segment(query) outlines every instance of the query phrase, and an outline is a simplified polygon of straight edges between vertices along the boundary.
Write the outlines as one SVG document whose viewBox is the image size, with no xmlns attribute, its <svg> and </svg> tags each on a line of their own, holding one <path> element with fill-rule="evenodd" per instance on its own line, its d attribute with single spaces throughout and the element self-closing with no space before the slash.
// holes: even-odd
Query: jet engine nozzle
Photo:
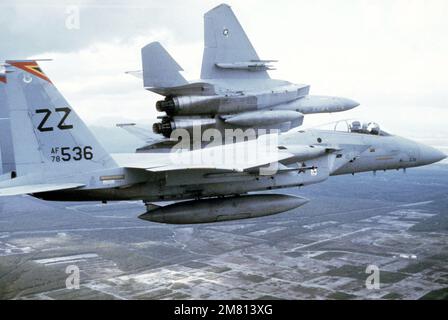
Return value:
<svg viewBox="0 0 448 320">
<path fill-rule="evenodd" d="M 220 98 L 217 96 L 180 96 L 178 97 L 174 97 L 159 101 L 156 104 L 156 109 L 160 112 L 165 112 L 169 115 L 185 115 L 206 114 L 217 113 L 219 110 L 219 106 Z"/>
<path fill-rule="evenodd" d="M 161 112 L 165 112 L 168 114 L 173 114 L 175 111 L 175 104 L 173 100 L 171 99 L 167 99 L 169 100 L 165 100 L 157 101 L 156 103 L 156 107 L 157 111 Z"/>
<path fill-rule="evenodd" d="M 161 134 L 166 137 L 170 137 L 171 134 L 174 128 L 173 129 L 173 124 L 170 117 L 164 117 L 161 122 L 157 123 L 154 123 L 152 127 L 154 133 L 159 134 Z"/>
<path fill-rule="evenodd" d="M 216 120 L 213 118 L 193 118 L 171 117 L 167 116 L 163 117 L 161 122 L 155 123 L 153 125 L 153 132 L 157 134 L 161 134 L 166 137 L 170 137 L 172 133 L 175 129 L 183 129 L 187 130 L 191 135 L 194 127 L 199 127 L 201 130 L 210 128 L 216 125 Z"/>
</svg>

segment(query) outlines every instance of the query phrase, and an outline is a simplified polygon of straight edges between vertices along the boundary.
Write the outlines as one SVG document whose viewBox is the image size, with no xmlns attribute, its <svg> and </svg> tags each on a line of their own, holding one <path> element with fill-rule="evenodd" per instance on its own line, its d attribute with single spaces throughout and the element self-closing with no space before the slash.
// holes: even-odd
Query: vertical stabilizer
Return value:
<svg viewBox="0 0 448 320">
<path fill-rule="evenodd" d="M 15 168 L 14 153 L 12 141 L 9 111 L 6 94 L 6 74 L 0 73 L 0 146 L 1 166 L 1 170 L 0 174 L 6 174 L 15 172 Z"/>
<path fill-rule="evenodd" d="M 209 11 L 204 15 L 204 48 L 201 75 L 201 79 L 235 79 L 239 78 L 262 79 L 267 79 L 269 76 L 266 70 L 262 68 L 249 70 L 250 63 L 257 64 L 260 60 L 250 41 L 229 5 L 222 4 Z M 247 70 L 240 68 L 231 68 L 232 65 L 238 66 L 248 64 Z M 217 66 L 231 66 L 225 68 Z"/>
<path fill-rule="evenodd" d="M 166 88 L 189 84 L 179 72 L 184 70 L 181 67 L 170 55 L 159 42 L 152 42 L 141 49 L 142 60 L 143 76 L 144 87 L 148 88 L 149 87 Z"/>
<path fill-rule="evenodd" d="M 35 61 L 6 61 L 7 81 L 5 86 L 10 120 L 15 162 L 18 176 L 46 172 L 54 174 L 59 173 L 66 175 L 82 172 L 99 170 L 116 166 L 110 155 L 106 152 L 76 113 L 41 69 Z"/>
</svg>

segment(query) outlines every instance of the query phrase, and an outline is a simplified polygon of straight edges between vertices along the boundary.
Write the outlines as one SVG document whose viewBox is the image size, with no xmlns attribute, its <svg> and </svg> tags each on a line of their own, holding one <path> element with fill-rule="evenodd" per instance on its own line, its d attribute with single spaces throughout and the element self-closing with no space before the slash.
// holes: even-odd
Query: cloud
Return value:
<svg viewBox="0 0 448 320">
<path fill-rule="evenodd" d="M 146 0 L 120 1 L 78 0 L 47 1 L 37 0 L 23 0 L 13 1 L 7 0 L 0 3 L 0 27 L 2 31 L 2 40 L 0 44 L 0 53 L 4 59 L 21 58 L 50 51 L 69 52 L 80 50 L 98 42 L 118 42 L 122 45 L 128 45 L 128 40 L 138 36 L 150 35 L 155 32 L 169 29 L 177 31 L 172 36 L 180 43 L 185 43 L 202 39 L 201 28 L 199 24 L 192 24 L 191 21 L 200 21 L 204 10 L 199 0 L 185 2 L 178 0 L 173 0 L 165 2 Z M 79 28 L 72 23 L 79 20 Z M 79 13 L 79 19 L 72 18 Z"/>
<path fill-rule="evenodd" d="M 444 0 L 352 0 L 336 1 L 330 0 L 265 2 L 249 0 L 243 2 L 229 1 L 262 59 L 279 59 L 278 70 L 271 73 L 273 77 L 299 83 L 311 84 L 311 94 L 345 96 L 361 102 L 361 107 L 345 113 L 330 115 L 307 116 L 304 123 L 318 123 L 333 119 L 359 117 L 375 120 L 392 132 L 417 136 L 448 134 L 445 121 L 448 117 L 448 65 L 445 60 L 448 55 L 448 19 L 448 2 Z M 197 78 L 202 57 L 203 14 L 221 1 L 185 1 L 41 1 L 4 1 L 0 3 L 1 55 L 6 58 L 49 57 L 56 60 L 41 65 L 87 123 L 104 126 L 125 120 L 151 122 L 157 115 L 154 105 L 161 97 L 143 90 L 141 81 L 125 74 L 124 71 L 140 69 L 140 48 L 151 41 L 160 41 L 187 72 L 187 78 Z M 71 5 L 78 5 L 80 12 L 80 30 L 66 29 L 67 8 Z"/>
</svg>

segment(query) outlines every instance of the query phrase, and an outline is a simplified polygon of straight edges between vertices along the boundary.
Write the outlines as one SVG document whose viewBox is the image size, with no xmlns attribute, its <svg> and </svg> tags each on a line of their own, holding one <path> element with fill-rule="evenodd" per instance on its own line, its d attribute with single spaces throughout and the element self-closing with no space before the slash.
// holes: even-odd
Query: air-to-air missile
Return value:
<svg viewBox="0 0 448 320">
<path fill-rule="evenodd" d="M 302 125 L 304 114 L 340 112 L 351 109 L 359 105 L 356 101 L 347 98 L 309 95 L 310 85 L 294 84 L 287 81 L 271 79 L 267 71 L 273 69 L 274 60 L 261 60 L 252 45 L 230 7 L 223 3 L 204 15 L 204 48 L 201 75 L 201 79 L 196 81 L 187 81 L 179 72 L 183 70 L 179 65 L 158 42 L 150 43 L 142 49 L 143 81 L 146 89 L 166 97 L 156 103 L 157 111 L 166 113 L 161 120 L 153 125 L 153 131 L 169 138 L 174 129 L 185 129 L 191 131 L 194 126 L 199 126 L 203 129 L 214 128 L 221 130 L 229 128 L 254 128 L 277 129 L 284 131 Z"/>
</svg>

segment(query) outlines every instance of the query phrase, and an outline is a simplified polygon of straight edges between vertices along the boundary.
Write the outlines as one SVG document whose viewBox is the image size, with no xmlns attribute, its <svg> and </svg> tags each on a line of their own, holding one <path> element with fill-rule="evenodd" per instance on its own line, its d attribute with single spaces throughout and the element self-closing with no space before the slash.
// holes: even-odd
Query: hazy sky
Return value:
<svg viewBox="0 0 448 320">
<path fill-rule="evenodd" d="M 306 117 L 305 123 L 309 125 L 334 119 L 360 117 L 375 120 L 392 132 L 418 138 L 444 139 L 448 134 L 448 17 L 448 0 L 341 0 L 245 1 L 228 1 L 245 29 L 261 59 L 278 59 L 277 70 L 270 73 L 272 77 L 311 85 L 311 94 L 345 96 L 360 101 L 361 107 L 342 114 Z M 160 41 L 183 67 L 188 78 L 195 79 L 199 77 L 203 43 L 203 13 L 222 2 L 201 0 L 143 1 L 9 1 L 1 0 L 0 5 L 0 59 L 30 58 L 53 58 L 52 62 L 41 63 L 42 67 L 76 110 L 89 124 L 106 126 L 125 121 L 149 122 L 157 116 L 154 105 L 161 97 L 143 90 L 141 80 L 125 74 L 124 71 L 141 69 L 140 48 L 151 41 Z M 73 13 L 79 9 L 79 28 L 73 28 Z"/>
</svg>

